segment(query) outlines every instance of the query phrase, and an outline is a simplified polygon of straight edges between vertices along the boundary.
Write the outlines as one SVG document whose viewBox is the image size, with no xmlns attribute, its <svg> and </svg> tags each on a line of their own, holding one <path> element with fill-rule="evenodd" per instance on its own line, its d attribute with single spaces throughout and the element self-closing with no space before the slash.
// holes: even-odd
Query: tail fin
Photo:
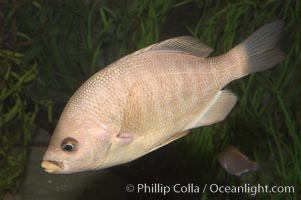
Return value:
<svg viewBox="0 0 301 200">
<path fill-rule="evenodd" d="M 254 33 L 242 43 L 238 45 L 239 49 L 243 51 L 246 56 L 246 64 L 243 70 L 242 75 L 246 75 L 250 73 L 265 70 L 272 67 L 280 62 L 284 59 L 284 53 L 276 47 L 276 45 L 280 37 L 283 27 L 283 22 L 279 20 L 268 24 L 262 27 Z"/>
</svg>

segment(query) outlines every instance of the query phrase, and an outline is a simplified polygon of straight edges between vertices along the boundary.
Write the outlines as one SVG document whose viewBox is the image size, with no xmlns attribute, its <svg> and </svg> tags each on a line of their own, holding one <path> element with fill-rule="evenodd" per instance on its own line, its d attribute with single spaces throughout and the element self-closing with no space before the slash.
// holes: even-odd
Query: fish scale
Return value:
<svg viewBox="0 0 301 200">
<path fill-rule="evenodd" d="M 204 85 L 210 85 L 211 78 L 207 75 L 213 73 L 210 69 L 210 65 L 215 64 L 214 60 L 209 62 L 201 58 L 194 57 L 187 55 L 177 55 L 177 57 L 171 53 L 165 55 L 159 60 L 167 70 L 149 78 L 145 78 L 145 81 L 138 82 L 136 87 L 130 92 L 136 95 L 128 105 L 125 115 L 122 131 L 130 131 L 142 135 L 143 139 L 148 141 L 148 146 L 155 146 L 179 132 L 184 130 L 188 123 L 199 116 L 200 114 L 208 104 L 208 100 L 212 99 L 214 94 L 223 87 L 225 83 L 220 82 L 216 82 L 210 87 L 204 87 Z M 192 59 L 190 66 L 187 66 L 187 56 Z M 212 95 L 207 95 L 209 90 Z M 199 70 L 204 68 L 209 70 Z M 150 65 L 155 67 L 158 65 Z M 156 133 L 156 137 L 152 136 Z M 221 59 L 215 58 L 219 61 Z M 179 101 L 181 98 L 183 102 Z M 148 63 L 151 62 L 152 58 Z M 173 62 L 170 61 L 172 58 Z M 163 85 L 166 87 L 161 87 Z"/>
</svg>

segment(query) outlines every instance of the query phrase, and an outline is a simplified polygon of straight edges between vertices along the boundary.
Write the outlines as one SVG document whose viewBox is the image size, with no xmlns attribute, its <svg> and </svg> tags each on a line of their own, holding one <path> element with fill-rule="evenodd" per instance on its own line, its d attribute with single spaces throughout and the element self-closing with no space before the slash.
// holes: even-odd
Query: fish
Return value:
<svg viewBox="0 0 301 200">
<path fill-rule="evenodd" d="M 236 148 L 234 146 L 230 145 L 229 144 L 218 156 L 218 161 L 227 172 L 232 175 L 241 176 L 251 171 L 257 171 L 259 166 L 257 162 L 255 161 L 250 160 L 242 153 Z"/>
<path fill-rule="evenodd" d="M 252 73 L 268 69 L 276 65 L 284 59 L 284 54 L 277 46 L 283 27 L 283 23 L 280 19 L 262 27 L 242 42 L 223 54 L 208 58 L 213 49 L 192 36 L 181 36 L 169 39 L 149 46 L 128 55 L 116 61 L 92 75 L 72 96 L 66 105 L 60 117 L 42 161 L 41 165 L 47 173 L 66 174 L 78 172 L 102 169 L 130 162 L 143 156 L 188 134 L 189 130 L 203 126 L 207 126 L 224 120 L 236 103 L 237 97 L 229 90 L 223 88 L 231 82 Z"/>
</svg>

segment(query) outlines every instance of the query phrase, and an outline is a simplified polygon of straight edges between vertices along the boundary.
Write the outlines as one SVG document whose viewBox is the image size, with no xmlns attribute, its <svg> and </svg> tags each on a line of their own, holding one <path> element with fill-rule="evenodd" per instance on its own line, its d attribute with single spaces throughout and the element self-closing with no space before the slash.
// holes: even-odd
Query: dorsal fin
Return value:
<svg viewBox="0 0 301 200">
<path fill-rule="evenodd" d="M 130 55 L 136 55 L 144 52 L 151 51 L 157 51 L 155 50 L 162 51 L 173 51 L 192 55 L 197 56 L 202 58 L 206 58 L 213 50 L 212 48 L 202 43 L 198 40 L 197 39 L 190 36 L 179 36 L 181 37 L 177 37 L 163 41 L 159 43 L 154 44 L 144 48 L 137 51 Z"/>
</svg>

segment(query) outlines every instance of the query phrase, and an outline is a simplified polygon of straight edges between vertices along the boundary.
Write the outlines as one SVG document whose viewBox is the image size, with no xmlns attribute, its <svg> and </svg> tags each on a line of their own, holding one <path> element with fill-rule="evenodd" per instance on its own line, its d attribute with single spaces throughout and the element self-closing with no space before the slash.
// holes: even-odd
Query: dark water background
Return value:
<svg viewBox="0 0 301 200">
<path fill-rule="evenodd" d="M 24 185 L 26 166 L 31 166 L 28 162 L 29 150 L 34 144 L 46 148 L 47 142 L 32 142 L 36 135 L 32 127 L 38 127 L 52 133 L 61 112 L 67 101 L 76 89 L 92 74 L 121 57 L 138 49 L 165 39 L 182 35 L 192 35 L 216 50 L 210 56 L 218 55 L 232 48 L 264 24 L 280 19 L 286 23 L 280 45 L 286 55 L 285 61 L 270 70 L 235 81 L 228 86 L 238 96 L 238 103 L 225 121 L 211 126 L 193 130 L 188 136 L 130 163 L 105 170 L 110 175 L 86 175 L 94 178 L 89 182 L 85 182 L 77 199 L 112 199 L 116 194 L 125 199 L 254 199 L 251 194 L 202 193 L 203 186 L 213 184 L 236 186 L 247 184 L 254 185 L 260 184 L 269 186 L 278 185 L 295 187 L 295 193 L 257 194 L 255 199 L 297 199 L 301 184 L 300 95 L 300 8 L 300 1 L 224 1 L 192 0 L 162 1 L 158 0 L 148 1 L 131 0 L 125 1 L 45 1 L 22 0 L 18 1 L 0 1 L 0 162 L 0 195 L 19 193 Z M 226 146 L 232 144 L 251 158 L 256 160 L 264 166 L 260 171 L 241 177 L 229 176 L 217 162 L 217 155 Z M 164 196 L 153 191 L 145 194 L 135 192 L 126 192 L 126 184 L 132 184 L 136 186 L 144 183 L 149 186 L 159 184 L 172 187 L 176 184 L 187 185 L 192 184 L 198 187 L 201 191 L 192 194 L 171 192 Z M 41 173 L 40 178 L 45 178 L 46 174 Z M 53 199 L 57 199 L 57 194 L 53 194 Z"/>
</svg>

